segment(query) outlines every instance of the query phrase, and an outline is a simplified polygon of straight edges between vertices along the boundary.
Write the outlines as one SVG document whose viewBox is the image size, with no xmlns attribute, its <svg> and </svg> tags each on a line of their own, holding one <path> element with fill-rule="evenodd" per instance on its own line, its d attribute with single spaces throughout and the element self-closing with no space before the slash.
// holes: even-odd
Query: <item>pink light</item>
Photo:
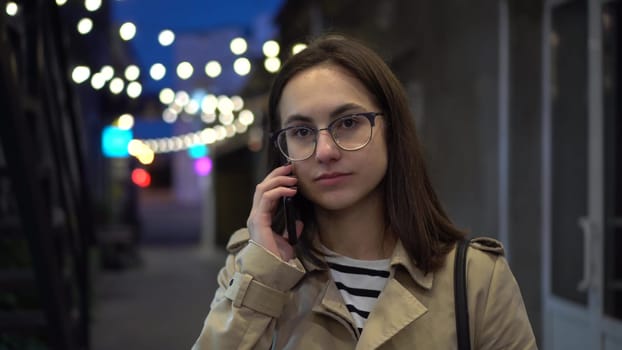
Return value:
<svg viewBox="0 0 622 350">
<path fill-rule="evenodd" d="M 194 169 L 196 174 L 200 176 L 205 176 L 209 174 L 211 172 L 212 168 L 212 160 L 208 157 L 203 157 L 195 159 L 194 164 Z"/>
</svg>

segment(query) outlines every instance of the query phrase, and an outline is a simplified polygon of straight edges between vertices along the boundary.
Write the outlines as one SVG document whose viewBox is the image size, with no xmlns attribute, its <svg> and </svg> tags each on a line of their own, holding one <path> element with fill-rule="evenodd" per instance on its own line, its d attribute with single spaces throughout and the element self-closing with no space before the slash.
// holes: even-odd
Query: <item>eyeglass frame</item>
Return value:
<svg viewBox="0 0 622 350">
<path fill-rule="evenodd" d="M 326 130 L 335 144 L 342 150 L 347 151 L 356 151 L 361 149 L 368 145 L 373 135 L 373 130 L 375 126 L 375 118 L 379 115 L 384 117 L 384 112 L 359 112 L 357 113 L 352 113 L 341 116 L 335 119 L 328 124 L 327 127 L 318 129 L 313 127 L 303 126 L 313 131 L 314 131 L 314 145 L 313 150 L 308 157 L 300 159 L 293 159 L 283 151 L 278 142 L 278 139 L 281 133 L 291 129 L 301 127 L 299 126 L 291 126 L 275 131 L 270 134 L 270 140 L 283 156 L 290 161 L 302 161 L 308 159 L 313 156 L 317 149 L 317 142 L 320 131 Z M 333 125 L 338 121 L 353 116 L 364 116 L 370 123 L 371 127 L 369 139 L 365 143 L 358 147 L 353 149 L 347 149 L 342 147 L 335 138 L 332 132 Z"/>
</svg>

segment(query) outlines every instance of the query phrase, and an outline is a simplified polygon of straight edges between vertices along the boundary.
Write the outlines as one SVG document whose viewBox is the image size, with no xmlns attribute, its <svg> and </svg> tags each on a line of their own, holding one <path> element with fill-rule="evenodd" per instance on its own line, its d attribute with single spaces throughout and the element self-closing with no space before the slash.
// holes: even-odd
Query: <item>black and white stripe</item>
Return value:
<svg viewBox="0 0 622 350">
<path fill-rule="evenodd" d="M 335 284 L 339 290 L 354 320 L 357 327 L 361 331 L 380 294 L 387 282 L 390 275 L 389 271 L 390 259 L 376 260 L 360 260 L 336 255 L 334 253 L 325 257 Z"/>
</svg>

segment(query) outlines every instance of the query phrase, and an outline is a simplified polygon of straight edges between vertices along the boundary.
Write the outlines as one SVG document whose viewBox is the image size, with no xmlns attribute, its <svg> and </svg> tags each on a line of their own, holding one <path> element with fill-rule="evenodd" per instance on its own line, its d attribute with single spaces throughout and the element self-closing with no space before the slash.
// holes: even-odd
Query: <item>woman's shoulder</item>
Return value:
<svg viewBox="0 0 622 350">
<path fill-rule="evenodd" d="M 503 245 L 500 241 L 489 237 L 477 237 L 469 240 L 469 246 L 477 251 L 483 252 L 497 256 L 504 256 L 505 252 Z"/>
<path fill-rule="evenodd" d="M 470 281 L 482 280 L 480 282 L 487 284 L 494 274 L 503 273 L 504 270 L 510 271 L 507 267 L 507 262 L 504 256 L 505 253 L 503 245 L 499 240 L 487 237 L 478 237 L 470 240 L 466 256 L 467 262 L 467 279 Z"/>
</svg>

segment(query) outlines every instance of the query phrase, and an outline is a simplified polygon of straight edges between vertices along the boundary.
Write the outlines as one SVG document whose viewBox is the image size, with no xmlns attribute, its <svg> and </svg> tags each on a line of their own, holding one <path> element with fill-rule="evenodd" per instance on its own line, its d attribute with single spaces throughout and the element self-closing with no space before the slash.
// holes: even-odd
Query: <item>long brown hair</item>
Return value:
<svg viewBox="0 0 622 350">
<path fill-rule="evenodd" d="M 439 201 L 429 179 L 414 122 L 403 87 L 385 62 L 374 52 L 361 43 L 341 35 L 330 34 L 320 37 L 311 42 L 307 48 L 290 58 L 283 66 L 273 83 L 269 99 L 268 112 L 268 126 L 270 133 L 278 130 L 281 124 L 278 108 L 283 90 L 291 78 L 303 71 L 326 62 L 338 65 L 348 71 L 361 82 L 376 99 L 384 115 L 387 148 L 388 152 L 388 167 L 384 181 L 385 219 L 391 231 L 397 235 L 413 260 L 423 270 L 427 272 L 436 270 L 443 265 L 445 255 L 450 251 L 454 243 L 466 234 L 455 227 L 446 214 Z M 318 262 L 311 244 L 316 227 L 313 204 L 300 194 L 297 197 L 301 218 L 305 225 L 298 251 L 313 261 Z M 268 160 L 271 169 L 283 164 L 283 159 L 276 147 L 269 147 Z M 278 218 L 282 215 L 278 209 L 274 222 L 274 230 L 282 230 L 282 221 Z"/>
</svg>

